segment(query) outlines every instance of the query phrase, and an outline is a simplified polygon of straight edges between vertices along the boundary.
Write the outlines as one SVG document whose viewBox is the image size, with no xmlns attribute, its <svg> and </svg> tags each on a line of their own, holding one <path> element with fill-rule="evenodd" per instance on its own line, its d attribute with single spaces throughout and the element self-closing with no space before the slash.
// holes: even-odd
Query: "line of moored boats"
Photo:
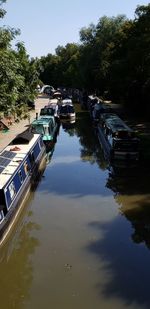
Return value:
<svg viewBox="0 0 150 309">
<path fill-rule="evenodd" d="M 105 103 L 97 97 L 92 95 L 87 98 L 87 107 L 90 113 L 90 115 L 95 125 L 97 134 L 99 141 L 102 146 L 105 155 L 111 162 L 116 160 L 121 161 L 126 163 L 129 162 L 134 162 L 139 160 L 139 143 L 140 141 L 135 131 L 130 128 L 112 109 L 109 105 Z"/>
<path fill-rule="evenodd" d="M 33 121 L 28 129 L 15 137 L 0 153 L 0 244 L 4 241 L 16 219 L 27 194 L 32 187 L 37 176 L 42 172 L 45 165 L 46 152 L 52 151 L 55 144 L 60 121 L 63 119 L 71 122 L 75 122 L 75 116 L 76 118 L 74 107 L 70 98 L 61 99 L 55 96 L 54 98 L 50 99 L 48 104 L 40 110 L 40 115 Z"/>
<path fill-rule="evenodd" d="M 62 99 L 59 92 L 49 99 L 48 104 L 41 108 L 40 113 L 32 123 L 28 129 L 15 137 L 11 142 L 4 150 L 0 152 L 0 244 L 5 239 L 18 214 L 20 211 L 22 203 L 32 186 L 37 175 L 42 172 L 46 156 L 46 152 L 52 151 L 55 144 L 60 121 L 65 120 L 74 123 L 76 118 L 74 107 L 71 99 L 67 97 Z M 134 131 L 126 125 L 120 117 L 116 114 L 105 104 L 98 98 L 92 95 L 87 98 L 87 107 L 89 111 L 96 128 L 97 135 L 106 155 L 110 160 L 131 161 L 137 161 L 139 158 L 139 139 Z"/>
</svg>

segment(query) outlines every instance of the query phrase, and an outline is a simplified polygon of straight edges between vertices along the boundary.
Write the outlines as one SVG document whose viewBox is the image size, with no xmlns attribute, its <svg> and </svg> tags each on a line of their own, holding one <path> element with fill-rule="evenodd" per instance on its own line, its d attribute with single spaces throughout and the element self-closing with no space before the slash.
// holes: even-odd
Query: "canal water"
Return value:
<svg viewBox="0 0 150 309">
<path fill-rule="evenodd" d="M 60 127 L 53 153 L 47 155 L 47 163 L 41 179 L 37 180 L 35 190 L 30 194 L 19 219 L 6 244 L 0 248 L 0 309 L 50 309 L 97 309 L 101 308 L 111 309 L 138 308 L 143 309 L 150 308 L 150 295 L 149 291 L 150 273 L 150 196 L 149 180 L 150 171 L 142 167 L 109 167 L 103 156 L 100 146 L 92 128 L 88 113 L 77 106 L 77 119 L 75 124 L 64 123 Z"/>
</svg>

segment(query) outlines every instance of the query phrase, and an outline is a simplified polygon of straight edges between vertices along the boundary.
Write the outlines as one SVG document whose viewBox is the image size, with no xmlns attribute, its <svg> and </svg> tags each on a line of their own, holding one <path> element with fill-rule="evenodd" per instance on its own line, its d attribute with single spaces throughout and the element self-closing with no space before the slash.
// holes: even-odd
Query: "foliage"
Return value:
<svg viewBox="0 0 150 309">
<path fill-rule="evenodd" d="M 38 82 L 38 78 L 37 59 L 32 59 L 30 60 L 23 43 L 18 43 L 15 50 L 12 49 L 11 44 L 12 40 L 18 35 L 20 34 L 20 30 L 7 27 L 0 27 L 0 111 L 12 111 L 12 112 L 20 110 L 18 113 L 25 108 L 22 109 L 22 105 L 26 104 L 28 100 L 34 99 L 36 92 L 35 90 Z M 1 8 L 0 9 L 0 18 L 3 18 L 6 12 Z M 5 0 L 0 0 L 0 6 L 5 2 Z"/>
<path fill-rule="evenodd" d="M 80 31 L 80 44 L 68 44 L 64 47 L 59 45 L 56 49 L 56 55 L 49 55 L 38 60 L 42 65 L 42 71 L 40 71 L 40 77 L 42 81 L 49 84 L 86 89 L 89 92 L 94 91 L 101 95 L 107 92 L 110 98 L 116 101 L 123 101 L 130 108 L 139 108 L 142 103 L 146 110 L 150 110 L 150 106 L 148 102 L 150 101 L 150 19 L 150 3 L 146 6 L 138 6 L 135 11 L 135 20 L 129 20 L 123 15 L 119 15 L 111 18 L 104 16 L 98 20 L 97 25 L 91 24 L 87 28 L 83 27 Z"/>
<path fill-rule="evenodd" d="M 115 17 L 109 17 L 105 16 L 101 17 L 96 25 L 91 24 L 87 27 L 83 27 L 80 31 L 80 44 L 68 43 L 65 47 L 61 46 L 57 46 L 55 55 L 49 54 L 38 59 L 30 59 L 22 42 L 18 43 L 15 52 L 11 47 L 11 43 L 14 37 L 19 34 L 19 30 L 10 28 L 0 27 L 0 110 L 15 108 L 19 104 L 26 104 L 28 100 L 34 98 L 37 84 L 48 84 L 57 87 L 61 86 L 84 89 L 88 92 L 97 92 L 98 95 L 102 95 L 107 92 L 109 98 L 118 101 L 123 101 L 130 109 L 139 110 L 142 102 L 144 111 L 150 111 L 150 49 L 150 4 L 136 7 L 134 20 L 129 20 L 123 15 L 119 15 Z M 0 7 L 0 18 L 4 17 L 6 12 Z M 5 0 L 0 0 L 0 6 L 5 3 Z"/>
</svg>

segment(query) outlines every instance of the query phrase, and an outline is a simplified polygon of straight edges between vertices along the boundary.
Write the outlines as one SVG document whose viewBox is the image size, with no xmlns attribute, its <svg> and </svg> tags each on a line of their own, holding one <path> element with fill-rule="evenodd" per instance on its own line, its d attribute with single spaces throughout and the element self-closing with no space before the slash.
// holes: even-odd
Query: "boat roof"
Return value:
<svg viewBox="0 0 150 309">
<path fill-rule="evenodd" d="M 68 98 L 62 100 L 62 104 L 72 104 L 72 100 Z"/>
<path fill-rule="evenodd" d="M 56 109 L 56 108 L 58 105 L 58 103 L 56 103 L 52 102 L 54 103 L 49 103 L 49 104 L 44 106 L 44 109 Z M 43 109 L 43 108 L 42 107 L 42 109 Z"/>
<path fill-rule="evenodd" d="M 74 108 L 73 104 L 62 104 L 60 107 L 59 111 L 60 109 L 60 111 L 65 109 L 66 110 L 71 110 L 69 109 L 74 110 Z"/>
<path fill-rule="evenodd" d="M 19 134 L 12 140 L 10 144 L 12 145 L 17 144 L 28 144 L 31 140 L 33 137 L 33 133 L 29 130 L 25 130 L 25 131 Z"/>
<path fill-rule="evenodd" d="M 48 105 L 48 106 L 52 104 L 58 104 L 58 99 L 56 98 L 52 98 L 54 99 L 50 99 Z"/>
<path fill-rule="evenodd" d="M 44 115 L 46 116 L 41 116 L 37 119 L 32 122 L 31 125 L 48 125 L 51 120 L 51 122 L 54 121 L 54 117 L 50 115 Z"/>
<path fill-rule="evenodd" d="M 28 143 L 23 143 L 17 144 L 19 143 L 14 144 L 15 139 L 17 142 L 19 139 L 18 137 L 20 134 L 16 136 L 16 137 L 13 141 L 13 143 L 11 143 L 3 149 L 0 153 L 0 189 L 2 189 L 6 184 L 18 168 L 21 163 L 23 160 L 27 155 L 30 150 L 34 145 L 39 138 L 40 136 L 40 134 L 33 134 L 32 140 L 31 138 Z"/>
<path fill-rule="evenodd" d="M 104 120 L 105 118 L 105 122 L 110 129 L 114 132 L 119 131 L 128 131 L 133 132 L 133 130 L 127 126 L 121 118 L 119 118 L 119 116 L 115 114 L 111 113 L 107 113 L 106 115 L 105 112 L 102 116 Z"/>
</svg>

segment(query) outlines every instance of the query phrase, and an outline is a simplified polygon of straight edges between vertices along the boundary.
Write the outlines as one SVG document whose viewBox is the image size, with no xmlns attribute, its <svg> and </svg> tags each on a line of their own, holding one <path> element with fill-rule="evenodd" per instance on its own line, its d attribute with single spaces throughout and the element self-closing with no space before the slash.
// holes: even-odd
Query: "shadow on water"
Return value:
<svg viewBox="0 0 150 309">
<path fill-rule="evenodd" d="M 103 262 L 103 269 L 106 273 L 106 279 L 104 283 L 99 283 L 96 287 L 99 292 L 103 294 L 104 297 L 109 299 L 114 298 L 118 298 L 122 299 L 126 306 L 132 305 L 132 304 L 140 306 L 140 308 L 150 308 L 149 280 L 150 276 L 149 261 L 150 256 L 144 247 L 136 246 L 129 241 L 131 230 L 126 228 L 124 223 L 119 218 L 110 223 L 101 224 L 98 222 L 94 222 L 90 224 L 91 227 L 100 231 L 100 235 L 103 232 L 104 238 L 94 242 L 92 242 L 88 245 L 87 250 L 96 255 L 100 260 L 100 266 Z"/>
<path fill-rule="evenodd" d="M 138 243 L 144 243 L 150 250 L 150 194 L 149 185 L 150 173 L 150 169 L 141 169 L 139 168 L 129 173 L 127 178 L 127 171 L 124 176 L 117 176 L 109 174 L 108 180 L 106 186 L 112 189 L 114 193 L 114 197 L 117 203 L 120 207 L 120 211 L 131 223 L 132 227 L 134 231 L 132 234 L 132 238 L 133 242 Z"/>
<path fill-rule="evenodd" d="M 150 309 L 150 295 L 149 290 L 150 270 L 149 266 L 150 256 L 150 191 L 149 186 L 150 172 L 150 168 L 141 165 L 119 167 L 115 166 L 110 166 L 105 160 L 102 152 L 95 142 L 92 133 L 89 137 L 89 129 L 91 131 L 90 120 L 86 119 L 86 123 L 90 122 L 85 127 L 83 122 L 80 122 L 80 113 L 76 132 L 81 144 L 81 158 L 86 158 L 90 154 L 101 170 L 108 171 L 105 180 L 105 187 L 111 191 L 118 206 L 119 214 L 114 220 L 107 222 L 93 222 L 89 223 L 89 227 L 100 232 L 98 240 L 92 241 L 87 245 L 86 250 L 91 253 L 97 256 L 99 260 L 99 272 L 104 271 L 106 275 L 104 282 L 101 282 L 101 277 L 96 288 L 99 294 L 103 294 L 106 299 L 119 298 L 124 302 L 126 306 L 130 306 Z M 85 118 L 89 116 L 85 115 Z"/>
<path fill-rule="evenodd" d="M 40 244 L 39 240 L 36 236 L 36 232 L 40 230 L 41 226 L 32 220 L 33 212 L 29 206 L 34 198 L 35 192 L 39 184 L 42 180 L 42 176 L 45 169 L 45 164 L 44 162 L 42 168 L 37 179 L 31 184 L 31 192 L 27 197 L 24 203 L 20 214 L 17 220 L 4 244 L 0 248 L 0 264 L 1 284 L 2 288 L 0 289 L 1 309 L 5 308 L 10 309 L 14 308 L 17 309 L 23 308 L 25 304 L 25 300 L 31 299 L 29 292 L 32 284 L 33 278 L 34 261 L 32 261 L 32 257 L 36 249 Z"/>
<path fill-rule="evenodd" d="M 99 240 L 90 242 L 86 249 L 90 252 L 98 257 L 101 265 L 102 260 L 107 279 L 103 285 L 101 283 L 96 287 L 101 294 L 101 291 L 106 298 L 119 298 L 123 300 L 127 306 L 132 305 L 140 306 L 140 308 L 150 308 L 150 295 L 149 290 L 150 270 L 149 266 L 150 256 L 150 192 L 149 187 L 150 169 L 143 170 L 143 168 L 137 167 L 139 168 L 114 170 L 108 174 L 106 185 L 114 194 L 114 198 L 119 207 L 119 214 L 116 219 L 111 222 L 102 223 L 98 222 L 93 222 L 89 223 L 90 227 L 99 231 L 100 235 Z M 125 217 L 128 221 L 124 220 Z"/>
</svg>

